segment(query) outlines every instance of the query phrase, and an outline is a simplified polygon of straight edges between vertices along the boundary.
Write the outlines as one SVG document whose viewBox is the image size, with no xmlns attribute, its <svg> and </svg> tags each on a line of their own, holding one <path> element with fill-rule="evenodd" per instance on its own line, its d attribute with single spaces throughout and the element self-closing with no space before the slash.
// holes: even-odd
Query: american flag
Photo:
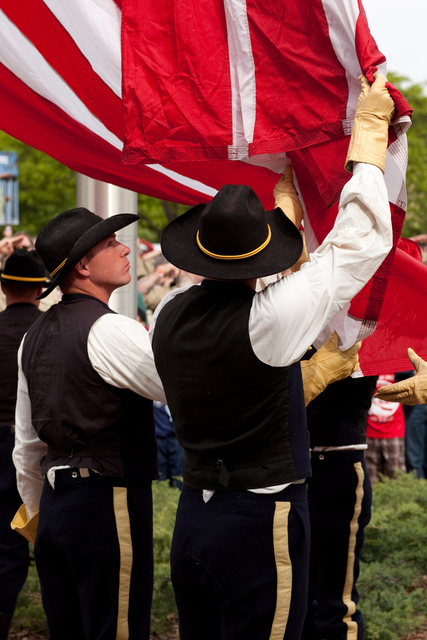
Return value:
<svg viewBox="0 0 427 640">
<path fill-rule="evenodd" d="M 273 188 L 285 165 L 292 161 L 296 184 L 304 209 L 304 224 L 309 251 L 315 249 L 333 225 L 341 189 L 349 178 L 343 167 L 360 86 L 358 78 L 362 72 L 371 82 L 377 69 L 386 76 L 386 60 L 375 44 L 360 0 L 216 0 L 154 2 L 147 0 L 69 0 L 0 0 L 0 127 L 10 135 L 45 152 L 77 172 L 151 196 L 190 205 L 209 201 L 224 183 L 250 184 L 268 210 L 273 207 Z M 405 177 L 407 160 L 406 131 L 410 123 L 411 109 L 398 91 L 390 86 L 398 111 L 389 131 L 386 178 L 394 230 L 396 248 L 347 311 L 360 324 L 359 337 L 367 337 L 378 324 L 389 280 L 406 209 Z M 376 364 L 382 372 L 392 358 L 389 353 Z M 401 346 L 396 358 L 406 359 Z"/>
</svg>

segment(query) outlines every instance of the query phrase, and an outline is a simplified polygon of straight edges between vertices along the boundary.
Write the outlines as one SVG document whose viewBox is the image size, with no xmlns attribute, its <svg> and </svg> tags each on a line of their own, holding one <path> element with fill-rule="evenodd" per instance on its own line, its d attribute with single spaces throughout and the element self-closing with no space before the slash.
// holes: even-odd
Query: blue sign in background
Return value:
<svg viewBox="0 0 427 640">
<path fill-rule="evenodd" d="M 18 171 L 18 160 L 17 153 L 13 152 L 0 152 L 0 225 L 15 225 L 19 224 L 19 208 Z"/>
</svg>

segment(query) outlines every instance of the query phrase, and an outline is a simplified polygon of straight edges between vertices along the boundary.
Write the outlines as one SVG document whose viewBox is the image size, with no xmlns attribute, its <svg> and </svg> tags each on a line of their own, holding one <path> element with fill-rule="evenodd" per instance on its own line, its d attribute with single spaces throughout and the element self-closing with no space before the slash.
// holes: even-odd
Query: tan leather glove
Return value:
<svg viewBox="0 0 427 640">
<path fill-rule="evenodd" d="M 37 530 L 39 514 L 38 512 L 29 519 L 28 518 L 26 508 L 24 503 L 19 508 L 13 519 L 11 523 L 11 528 L 15 530 L 26 538 L 30 542 L 34 545 Z"/>
<path fill-rule="evenodd" d="M 360 341 L 345 351 L 340 351 L 338 347 L 338 336 L 335 331 L 313 356 L 310 360 L 302 360 L 300 363 L 304 389 L 305 407 L 330 384 L 336 381 L 346 378 L 352 373 L 357 370 L 359 362 L 358 357 L 358 352 L 362 343 Z"/>
<path fill-rule="evenodd" d="M 398 383 L 382 387 L 375 393 L 375 397 L 381 400 L 393 402 L 398 402 L 408 405 L 427 404 L 427 363 L 410 348 L 408 348 L 408 356 L 416 372 L 415 376 L 406 379 Z"/>
<path fill-rule="evenodd" d="M 303 263 L 308 261 L 309 257 L 306 245 L 305 236 L 304 232 L 302 230 L 301 233 L 303 241 L 303 249 L 300 257 L 297 262 L 292 265 L 291 268 L 291 272 L 295 272 L 299 271 L 300 268 Z"/>
<path fill-rule="evenodd" d="M 284 173 L 276 184 L 273 191 L 273 195 L 275 199 L 275 207 L 280 207 L 291 221 L 299 228 L 303 218 L 303 212 L 299 198 L 293 183 L 293 169 L 289 164 L 285 169 Z"/>
<path fill-rule="evenodd" d="M 293 183 L 293 169 L 289 164 L 285 169 L 284 173 L 276 184 L 273 191 L 273 195 L 275 199 L 275 207 L 280 207 L 286 215 L 295 225 L 299 230 L 303 217 L 303 210 L 297 193 Z M 308 261 L 308 254 L 305 243 L 304 234 L 303 236 L 303 250 L 299 259 L 295 265 L 291 267 L 292 271 L 298 271 L 302 263 Z"/>
<path fill-rule="evenodd" d="M 395 105 L 385 85 L 387 80 L 379 73 L 374 74 L 375 81 L 371 86 L 364 76 L 359 77 L 362 87 L 357 103 L 352 132 L 345 165 L 347 171 L 352 172 L 354 162 L 361 162 L 376 165 L 384 174 L 385 169 L 388 138 L 388 128 L 395 111 Z"/>
</svg>

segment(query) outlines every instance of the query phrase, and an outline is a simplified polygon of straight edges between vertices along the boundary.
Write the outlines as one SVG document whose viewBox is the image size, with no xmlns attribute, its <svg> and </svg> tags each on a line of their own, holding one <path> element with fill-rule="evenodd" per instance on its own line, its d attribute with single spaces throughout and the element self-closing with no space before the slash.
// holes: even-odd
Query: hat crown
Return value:
<svg viewBox="0 0 427 640">
<path fill-rule="evenodd" d="M 77 208 L 63 212 L 48 222 L 38 235 L 35 246 L 37 251 L 46 267 L 50 273 L 54 272 L 63 261 L 67 259 L 72 249 L 81 237 L 91 228 L 95 225 L 100 223 L 104 219 L 85 208 Z"/>
<path fill-rule="evenodd" d="M 17 249 L 7 258 L 2 274 L 5 280 L 21 282 L 27 282 L 36 279 L 34 280 L 45 281 L 47 276 L 45 268 L 40 258 L 35 250 Z"/>
<path fill-rule="evenodd" d="M 199 234 L 199 239 L 202 249 L 219 256 L 232 258 L 245 255 L 260 248 L 267 239 L 269 232 L 266 213 L 263 206 L 258 197 L 252 189 L 245 185 L 225 185 L 204 209 L 200 217 Z"/>
</svg>

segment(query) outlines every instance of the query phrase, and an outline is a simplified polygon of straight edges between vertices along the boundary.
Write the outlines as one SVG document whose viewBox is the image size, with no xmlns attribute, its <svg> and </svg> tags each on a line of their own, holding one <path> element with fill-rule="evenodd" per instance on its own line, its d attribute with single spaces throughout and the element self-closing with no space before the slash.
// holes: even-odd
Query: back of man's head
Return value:
<svg viewBox="0 0 427 640">
<path fill-rule="evenodd" d="M 3 291 L 6 297 L 6 306 L 18 302 L 30 302 L 38 306 L 38 303 L 35 299 L 41 292 L 47 281 L 47 273 L 36 251 L 28 251 L 25 249 L 17 249 L 7 258 L 4 268 L 0 273 L 0 280 Z"/>
</svg>

